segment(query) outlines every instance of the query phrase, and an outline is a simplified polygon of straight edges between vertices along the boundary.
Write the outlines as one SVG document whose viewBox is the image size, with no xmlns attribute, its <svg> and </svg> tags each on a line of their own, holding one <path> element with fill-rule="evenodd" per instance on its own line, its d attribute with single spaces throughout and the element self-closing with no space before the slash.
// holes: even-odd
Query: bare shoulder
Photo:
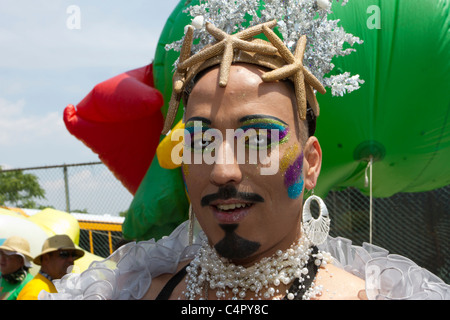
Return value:
<svg viewBox="0 0 450 320">
<path fill-rule="evenodd" d="M 186 263 L 181 263 L 178 267 L 175 273 L 166 273 L 159 276 L 153 279 L 152 280 L 150 287 L 147 292 L 142 298 L 142 300 L 155 300 L 158 295 L 167 283 L 174 275 L 175 274 L 187 264 L 190 262 L 184 262 Z M 174 296 L 178 295 L 182 288 L 185 281 L 181 281 L 179 285 L 174 289 L 172 296 Z"/>
<path fill-rule="evenodd" d="M 342 269 L 331 264 L 328 264 L 327 266 L 319 270 L 316 281 L 316 285 L 321 285 L 323 288 L 322 295 L 318 298 L 321 300 L 327 300 L 331 299 L 336 300 L 360 300 L 365 298 L 365 281 L 362 279 Z"/>
</svg>

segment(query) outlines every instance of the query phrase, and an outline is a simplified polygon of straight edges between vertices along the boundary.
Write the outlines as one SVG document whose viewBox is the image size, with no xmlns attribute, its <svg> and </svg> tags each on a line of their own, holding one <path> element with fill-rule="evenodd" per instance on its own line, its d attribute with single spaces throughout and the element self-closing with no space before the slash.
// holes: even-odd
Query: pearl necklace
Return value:
<svg viewBox="0 0 450 320">
<path fill-rule="evenodd" d="M 191 300 L 198 298 L 202 300 L 207 298 L 208 289 L 216 289 L 216 295 L 218 299 L 224 299 L 228 293 L 232 293 L 232 300 L 244 299 L 250 291 L 258 299 L 272 299 L 280 293 L 277 287 L 282 284 L 287 285 L 299 278 L 300 289 L 304 280 L 309 279 L 307 264 L 311 256 L 315 259 L 314 263 L 318 266 L 322 265 L 323 253 L 313 254 L 313 248 L 307 238 L 303 236 L 286 251 L 278 250 L 273 256 L 264 258 L 257 263 L 247 268 L 234 264 L 227 259 L 219 256 L 215 250 L 205 240 L 195 257 L 187 268 L 186 289 L 183 293 L 186 299 Z M 313 284 L 305 293 L 301 299 L 309 299 L 321 294 L 322 288 Z M 286 292 L 289 300 L 295 299 L 295 294 Z M 202 297 L 203 290 L 206 297 Z"/>
</svg>

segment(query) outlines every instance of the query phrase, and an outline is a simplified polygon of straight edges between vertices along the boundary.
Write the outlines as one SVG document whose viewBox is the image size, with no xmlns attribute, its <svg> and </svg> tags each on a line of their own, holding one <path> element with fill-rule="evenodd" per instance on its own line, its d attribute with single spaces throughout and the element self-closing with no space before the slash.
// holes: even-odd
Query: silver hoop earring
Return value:
<svg viewBox="0 0 450 320">
<path fill-rule="evenodd" d="M 303 230 L 306 236 L 313 244 L 317 246 L 321 244 L 326 240 L 329 233 L 330 227 L 330 220 L 328 211 L 326 205 L 320 197 L 314 195 L 310 195 L 305 202 L 303 209 Z M 319 203 L 320 213 L 319 218 L 315 219 L 313 218 L 311 213 L 310 206 L 312 199 Z"/>
</svg>

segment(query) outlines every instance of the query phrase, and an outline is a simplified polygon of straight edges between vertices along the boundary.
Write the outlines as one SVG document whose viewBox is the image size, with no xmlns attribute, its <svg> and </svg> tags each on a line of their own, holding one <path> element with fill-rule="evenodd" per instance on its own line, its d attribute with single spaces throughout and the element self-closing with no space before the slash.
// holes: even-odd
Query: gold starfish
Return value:
<svg viewBox="0 0 450 320">
<path fill-rule="evenodd" d="M 173 87 L 165 122 L 163 127 L 162 134 L 167 134 L 171 128 L 176 116 L 181 98 L 183 89 L 185 85 L 185 80 L 187 68 L 181 68 L 179 65 L 173 76 Z M 187 28 L 185 38 L 180 53 L 179 64 L 189 58 L 192 44 L 193 38 L 194 27 L 190 25 Z"/>
<path fill-rule="evenodd" d="M 188 24 L 185 37 L 181 50 L 179 59 L 179 63 L 182 63 L 189 58 L 191 52 L 191 48 L 193 39 L 194 27 Z M 177 93 L 181 93 L 184 87 L 184 82 L 187 68 L 183 68 L 178 65 L 177 69 L 174 74 L 173 81 L 173 88 Z"/>
<path fill-rule="evenodd" d="M 261 53 L 266 54 L 276 54 L 277 50 L 274 46 L 250 42 L 246 40 L 262 33 L 263 28 L 269 29 L 274 27 L 278 23 L 274 20 L 263 24 L 257 25 L 234 34 L 230 35 L 214 26 L 212 23 L 206 23 L 206 29 L 218 42 L 212 46 L 205 49 L 181 63 L 179 67 L 183 69 L 186 69 L 200 62 L 216 56 L 223 52 L 223 57 L 221 62 L 219 84 L 221 87 L 225 87 L 228 81 L 229 72 L 233 59 L 234 53 L 234 49 L 239 49 L 244 51 Z"/>
<path fill-rule="evenodd" d="M 294 54 L 286 47 L 280 38 L 276 35 L 274 31 L 263 25 L 263 32 L 271 43 L 277 48 L 279 53 L 287 63 L 287 65 L 266 73 L 261 77 L 265 81 L 275 81 L 287 78 L 293 76 L 296 97 L 299 116 L 302 120 L 306 120 L 306 113 L 307 103 L 306 90 L 310 90 L 311 88 L 306 89 L 305 87 L 310 85 L 324 95 L 326 91 L 323 86 L 308 70 L 304 68 L 303 63 L 304 52 L 306 47 L 306 37 L 304 34 L 298 41 Z M 316 103 L 313 110 L 318 116 L 318 108 Z M 308 96 L 310 95 L 308 91 Z"/>
<path fill-rule="evenodd" d="M 191 49 L 194 29 L 192 26 L 188 26 L 183 44 L 177 69 L 173 77 L 173 89 L 163 129 L 162 134 L 167 134 L 170 130 L 177 113 L 183 90 L 185 86 L 186 74 L 188 69 L 208 59 L 220 55 L 223 51 L 223 57 L 221 63 L 219 85 L 225 87 L 228 81 L 229 72 L 232 62 L 235 49 L 266 54 L 276 54 L 277 49 L 271 45 L 267 44 L 253 43 L 246 40 L 262 33 L 263 27 L 272 28 L 277 24 L 275 20 L 246 29 L 233 35 L 229 35 L 216 27 L 210 23 L 205 24 L 207 31 L 219 42 L 209 47 L 207 47 L 193 56 L 189 57 Z"/>
</svg>

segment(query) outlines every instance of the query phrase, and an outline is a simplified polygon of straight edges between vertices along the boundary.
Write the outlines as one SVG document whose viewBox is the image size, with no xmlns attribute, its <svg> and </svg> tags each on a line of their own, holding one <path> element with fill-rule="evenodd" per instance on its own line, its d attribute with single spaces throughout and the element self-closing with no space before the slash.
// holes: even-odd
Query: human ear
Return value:
<svg viewBox="0 0 450 320">
<path fill-rule="evenodd" d="M 308 138 L 305 144 L 303 154 L 304 152 L 304 168 L 305 188 L 311 191 L 315 187 L 320 173 L 322 161 L 322 151 L 319 142 L 317 138 L 313 136 Z"/>
</svg>

